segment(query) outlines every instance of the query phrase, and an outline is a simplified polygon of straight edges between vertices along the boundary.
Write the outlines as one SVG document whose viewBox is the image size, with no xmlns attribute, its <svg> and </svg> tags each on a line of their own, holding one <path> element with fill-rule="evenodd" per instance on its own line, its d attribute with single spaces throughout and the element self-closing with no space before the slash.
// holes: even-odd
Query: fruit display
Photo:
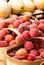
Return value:
<svg viewBox="0 0 44 65">
<path fill-rule="evenodd" d="M 36 63 L 39 63 L 37 65 L 40 65 L 41 61 L 43 61 L 44 59 L 43 60 L 44 56 L 44 19 L 39 19 L 41 20 L 35 19 L 41 17 L 42 17 L 42 15 L 44 12 L 43 13 L 44 8 L 44 0 L 40 0 L 40 2 L 37 0 L 0 0 L 0 65 L 6 65 L 6 53 L 7 55 L 7 57 L 8 55 L 7 60 L 7 65 L 15 65 L 15 64 L 11 62 L 15 62 L 17 65 L 21 64 L 19 65 L 32 65 L 34 61 L 34 65 L 36 65 Z M 31 15 L 35 14 L 39 14 L 37 13 L 42 13 L 41 15 L 37 15 L 36 18 L 34 16 L 35 20 L 33 20 L 32 21 L 31 16 L 34 17 Z M 7 53 L 5 52 L 9 49 L 10 49 L 11 47 L 13 50 L 12 51 L 7 54 Z M 10 62 L 9 59 L 8 61 L 8 56 L 9 58 L 15 60 Z M 22 45 L 21 46 L 21 47 L 18 46 Z M 19 47 L 18 49 L 16 48 Z M 13 49 L 13 48 L 14 46 L 14 49 Z M 22 62 L 19 62 L 20 61 Z"/>
<path fill-rule="evenodd" d="M 33 61 L 40 60 L 44 58 L 44 20 L 43 19 L 39 20 L 33 20 L 33 22 L 30 18 L 30 16 L 26 15 L 23 15 L 19 16 L 15 16 L 12 18 L 0 20 L 3 22 L 1 22 L 0 23 L 1 23 L 0 30 L 1 28 L 0 33 L 0 38 L 1 42 L 0 40 L 1 44 L 0 47 L 14 46 L 17 44 L 19 45 L 23 45 L 24 46 L 18 49 L 17 50 L 17 51 L 14 50 L 10 53 L 9 51 L 9 56 L 14 59 L 17 59 L 22 61 L 25 60 L 28 62 Z M 21 34 L 19 35 L 15 35 L 15 33 L 11 31 L 6 29 L 6 28 L 15 29 Z M 43 37 L 43 41 L 42 39 L 38 39 L 40 38 Z M 2 27 L 2 23 L 4 24 Z M 6 24 L 6 25 L 5 26 L 5 24 Z M 2 35 L 2 36 L 1 37 L 1 35 Z M 39 65 L 39 64 L 38 63 L 38 65 Z"/>
<path fill-rule="evenodd" d="M 11 6 L 5 1 L 0 1 L 0 18 L 6 18 L 10 15 L 11 11 Z"/>
</svg>

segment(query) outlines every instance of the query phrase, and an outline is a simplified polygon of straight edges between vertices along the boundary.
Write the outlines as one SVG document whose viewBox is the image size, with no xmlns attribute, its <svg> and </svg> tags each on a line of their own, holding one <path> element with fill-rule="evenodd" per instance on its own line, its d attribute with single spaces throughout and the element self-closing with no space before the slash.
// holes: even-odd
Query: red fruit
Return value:
<svg viewBox="0 0 44 65">
<path fill-rule="evenodd" d="M 40 56 L 36 56 L 35 59 L 38 60 L 42 59 L 42 57 Z"/>
<path fill-rule="evenodd" d="M 25 58 L 29 61 L 34 61 L 35 59 L 36 58 L 32 55 L 28 54 L 27 58 Z"/>
<path fill-rule="evenodd" d="M 40 56 L 44 58 L 44 52 L 43 50 L 40 54 Z"/>
<path fill-rule="evenodd" d="M 40 47 L 38 43 L 34 43 L 34 47 L 35 49 L 39 49 Z"/>
<path fill-rule="evenodd" d="M 29 16 L 25 15 L 23 15 L 23 21 L 27 21 L 31 18 Z"/>
<path fill-rule="evenodd" d="M 24 22 L 26 23 L 22 23 L 27 26 L 31 24 L 31 22 L 29 21 Z"/>
<path fill-rule="evenodd" d="M 42 19 L 40 20 L 39 21 L 39 22 L 44 24 L 44 20 Z"/>
<path fill-rule="evenodd" d="M 3 38 L 4 37 L 9 33 L 7 29 L 3 29 L 0 31 L 0 36 L 1 34 Z"/>
<path fill-rule="evenodd" d="M 38 28 L 37 24 L 32 24 L 31 26 L 30 24 L 30 29 L 34 28 Z"/>
<path fill-rule="evenodd" d="M 28 30 L 27 30 L 23 32 L 22 35 L 25 39 L 30 39 L 30 35 Z"/>
<path fill-rule="evenodd" d="M 25 41 L 24 40 L 23 36 L 17 36 L 15 40 L 16 44 L 21 44 Z"/>
<path fill-rule="evenodd" d="M 44 43 L 40 43 L 40 48 L 43 48 L 44 50 Z"/>
<path fill-rule="evenodd" d="M 22 23 L 24 22 L 22 18 L 22 16 L 19 17 L 19 22 Z"/>
<path fill-rule="evenodd" d="M 6 27 L 6 23 L 5 20 L 1 20 L 0 23 L 0 29 L 5 28 Z"/>
<path fill-rule="evenodd" d="M 43 48 L 42 48 L 37 51 L 40 53 L 44 51 L 44 49 Z"/>
<path fill-rule="evenodd" d="M 40 23 L 38 27 L 40 30 L 44 32 L 44 24 L 42 23 Z"/>
<path fill-rule="evenodd" d="M 13 39 L 14 41 L 14 37 L 11 35 L 9 34 L 5 36 L 5 40 L 8 42 L 12 41 Z"/>
<path fill-rule="evenodd" d="M 34 56 L 38 56 L 38 51 L 34 49 L 35 50 L 31 50 L 30 53 L 30 54 Z"/>
<path fill-rule="evenodd" d="M 27 28 L 27 30 L 31 31 L 30 30 L 30 25 L 28 25 Z"/>
<path fill-rule="evenodd" d="M 15 17 L 6 19 L 6 21 L 8 24 L 12 24 L 15 20 L 18 20 L 18 16 L 13 16 Z"/>
<path fill-rule="evenodd" d="M 30 35 L 31 37 L 35 37 L 39 36 L 39 30 L 36 28 L 32 28 L 30 31 Z"/>
<path fill-rule="evenodd" d="M 28 50 L 32 50 L 34 47 L 32 42 L 31 41 L 27 41 L 24 46 L 25 49 Z"/>
<path fill-rule="evenodd" d="M 35 20 L 31 23 L 39 25 L 40 24 L 39 20 Z"/>
<path fill-rule="evenodd" d="M 9 44 L 5 41 L 0 41 L 0 47 L 7 47 L 8 45 Z"/>
<path fill-rule="evenodd" d="M 10 18 L 8 19 L 6 19 L 6 23 L 9 24 L 13 23 L 12 22 Z"/>
<path fill-rule="evenodd" d="M 17 20 L 15 20 L 13 24 L 13 25 L 16 29 L 20 24 L 21 23 Z"/>
<path fill-rule="evenodd" d="M 19 49 L 15 54 L 15 57 L 19 59 L 22 59 L 26 57 L 27 55 L 27 51 L 23 48 Z"/>
<path fill-rule="evenodd" d="M 26 25 L 20 24 L 18 28 L 18 29 L 21 33 L 26 30 Z"/>
<path fill-rule="evenodd" d="M 11 40 L 13 41 L 10 41 L 9 46 L 12 46 L 16 44 L 15 40 Z"/>
<path fill-rule="evenodd" d="M 12 24 L 14 22 L 13 19 L 9 18 L 10 19 L 6 19 L 6 23 L 8 24 Z"/>
</svg>

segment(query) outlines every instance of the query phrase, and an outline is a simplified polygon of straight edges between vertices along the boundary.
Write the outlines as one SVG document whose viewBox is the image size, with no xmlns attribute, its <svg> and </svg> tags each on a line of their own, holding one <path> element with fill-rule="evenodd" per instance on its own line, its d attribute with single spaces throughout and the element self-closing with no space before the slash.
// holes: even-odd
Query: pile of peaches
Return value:
<svg viewBox="0 0 44 65">
<path fill-rule="evenodd" d="M 30 61 L 39 60 L 43 58 L 44 58 L 44 40 L 40 39 L 36 39 L 36 38 L 35 37 L 44 37 L 44 20 L 40 19 L 42 20 L 34 20 L 32 21 L 28 15 L 22 15 L 20 16 L 16 16 L 10 19 L 6 19 L 0 18 L 0 47 L 6 47 L 18 44 L 20 45 L 23 44 L 23 47 L 19 49 L 15 52 L 14 51 L 10 53 L 9 52 L 9 56 L 10 56 L 17 59 L 21 60 L 25 60 Z M 9 30 L 6 29 L 9 28 L 13 29 L 13 28 L 17 30 L 18 30 L 19 33 L 20 31 L 20 35 L 17 35 L 13 32 Z M 34 38 L 35 38 L 34 40 L 33 38 Z"/>
</svg>

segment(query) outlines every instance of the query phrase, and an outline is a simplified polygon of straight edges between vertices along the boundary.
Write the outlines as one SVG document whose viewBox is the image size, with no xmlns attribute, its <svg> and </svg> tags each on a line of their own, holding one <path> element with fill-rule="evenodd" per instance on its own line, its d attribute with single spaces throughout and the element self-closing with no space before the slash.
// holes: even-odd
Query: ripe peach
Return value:
<svg viewBox="0 0 44 65">
<path fill-rule="evenodd" d="M 12 46 L 16 44 L 15 40 L 13 40 L 9 42 L 9 46 Z"/>
<path fill-rule="evenodd" d="M 40 56 L 44 58 L 44 52 L 43 50 L 40 54 Z"/>
<path fill-rule="evenodd" d="M 31 37 L 35 37 L 39 36 L 39 30 L 36 28 L 32 28 L 30 31 L 30 35 Z"/>
<path fill-rule="evenodd" d="M 35 20 L 31 23 L 34 24 L 40 25 L 38 24 L 40 24 L 39 20 Z"/>
<path fill-rule="evenodd" d="M 28 50 L 28 51 L 33 49 L 34 47 L 32 42 L 31 41 L 27 41 L 24 46 L 25 49 Z"/>
<path fill-rule="evenodd" d="M 0 47 L 7 47 L 8 45 L 9 44 L 5 41 L 0 41 Z"/>
<path fill-rule="evenodd" d="M 40 54 L 43 50 L 44 52 L 44 49 L 42 48 L 38 49 L 38 51 Z"/>
<path fill-rule="evenodd" d="M 1 20 L 0 23 L 0 29 L 5 28 L 6 27 L 6 23 L 5 20 Z"/>
<path fill-rule="evenodd" d="M 13 23 L 13 19 L 12 21 L 11 18 L 7 18 L 9 19 L 6 19 L 6 22 L 8 25 Z"/>
<path fill-rule="evenodd" d="M 36 56 L 35 59 L 38 60 L 42 59 L 42 57 L 40 56 Z"/>
<path fill-rule="evenodd" d="M 5 40 L 8 42 L 12 41 L 13 39 L 14 41 L 14 37 L 11 35 L 9 34 L 5 36 Z"/>
<path fill-rule="evenodd" d="M 22 23 L 27 26 L 32 24 L 31 23 L 30 21 L 25 21 L 27 22 Z"/>
<path fill-rule="evenodd" d="M 28 25 L 27 28 L 27 30 L 31 31 L 30 30 L 30 25 Z"/>
<path fill-rule="evenodd" d="M 42 20 L 39 20 L 39 22 L 44 24 L 44 19 L 40 19 Z"/>
<path fill-rule="evenodd" d="M 21 23 L 17 20 L 15 20 L 13 24 L 13 25 L 16 29 L 20 24 Z"/>
<path fill-rule="evenodd" d="M 22 16 L 19 17 L 19 22 L 22 23 L 24 22 Z"/>
<path fill-rule="evenodd" d="M 25 39 L 30 39 L 30 35 L 28 30 L 27 30 L 23 32 L 22 35 Z"/>
<path fill-rule="evenodd" d="M 40 23 L 38 27 L 40 30 L 44 32 L 44 24 L 42 23 Z"/>
<path fill-rule="evenodd" d="M 23 17 L 23 21 L 27 21 L 31 18 L 29 16 L 25 15 Z"/>
<path fill-rule="evenodd" d="M 0 32 L 0 36 L 1 34 L 3 38 L 4 37 L 9 33 L 7 29 L 3 28 L 5 29 L 2 29 Z"/>
<path fill-rule="evenodd" d="M 34 56 L 38 56 L 38 51 L 34 49 L 35 50 L 31 50 L 30 53 L 30 54 Z"/>
<path fill-rule="evenodd" d="M 36 58 L 32 55 L 28 54 L 27 58 L 25 58 L 29 61 L 34 61 L 35 59 Z"/>
<path fill-rule="evenodd" d="M 18 50 L 17 51 L 15 54 L 16 58 L 21 59 L 26 57 L 27 55 L 27 51 L 23 48 L 22 48 Z"/>
<path fill-rule="evenodd" d="M 14 21 L 19 19 L 18 18 L 16 15 L 15 17 L 6 19 L 6 22 L 9 24 L 13 24 Z"/>
<path fill-rule="evenodd" d="M 26 25 L 20 24 L 18 28 L 18 29 L 21 33 L 26 30 Z"/>
<path fill-rule="evenodd" d="M 31 24 L 30 27 L 30 29 L 34 28 L 38 28 L 37 24 Z"/>
<path fill-rule="evenodd" d="M 15 40 L 16 44 L 22 44 L 24 41 L 24 39 L 22 35 L 20 36 L 18 35 Z"/>
</svg>

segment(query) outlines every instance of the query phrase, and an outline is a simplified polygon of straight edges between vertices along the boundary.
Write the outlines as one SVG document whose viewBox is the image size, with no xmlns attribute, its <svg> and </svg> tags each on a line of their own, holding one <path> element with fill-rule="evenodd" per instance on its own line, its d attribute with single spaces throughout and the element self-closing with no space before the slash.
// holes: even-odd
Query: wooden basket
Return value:
<svg viewBox="0 0 44 65">
<path fill-rule="evenodd" d="M 21 47 L 15 47 L 17 48 L 8 49 L 6 53 L 7 65 L 44 65 L 44 59 L 32 61 L 28 62 L 30 61 L 26 61 L 14 59 L 8 55 L 9 52 L 17 49 Z M 34 14 L 30 15 L 33 17 L 31 18 L 35 17 L 34 20 L 35 18 L 38 19 L 44 19 L 44 12 L 42 13 Z M 39 16 L 40 14 L 41 16 L 42 17 Z M 21 13 L 21 15 L 22 15 L 22 14 Z"/>
<path fill-rule="evenodd" d="M 6 65 L 6 55 L 5 54 L 8 49 L 18 46 L 18 44 L 15 44 L 14 46 L 2 47 L 0 47 L 0 62 L 4 64 L 5 65 Z M 6 28 L 6 29 L 14 31 L 16 34 L 16 35 L 20 35 L 20 34 L 16 29 Z M 1 64 L 0 63 L 0 65 L 1 65 Z"/>
<path fill-rule="evenodd" d="M 3 63 L 5 65 L 6 65 L 6 58 L 5 54 L 8 48 L 9 49 L 13 47 L 7 46 L 9 47 L 4 47 L 2 48 L 1 46 L 0 51 L 0 63 Z M 1 65 L 2 64 L 0 64 L 0 65 Z"/>
<path fill-rule="evenodd" d="M 9 56 L 8 53 L 14 50 L 15 50 L 15 51 L 21 47 L 21 46 L 18 47 L 10 49 L 8 49 L 6 53 L 7 65 L 43 65 L 44 61 L 44 59 L 32 61 L 27 61 L 23 60 L 25 61 L 21 60 L 18 60 Z"/>
</svg>

